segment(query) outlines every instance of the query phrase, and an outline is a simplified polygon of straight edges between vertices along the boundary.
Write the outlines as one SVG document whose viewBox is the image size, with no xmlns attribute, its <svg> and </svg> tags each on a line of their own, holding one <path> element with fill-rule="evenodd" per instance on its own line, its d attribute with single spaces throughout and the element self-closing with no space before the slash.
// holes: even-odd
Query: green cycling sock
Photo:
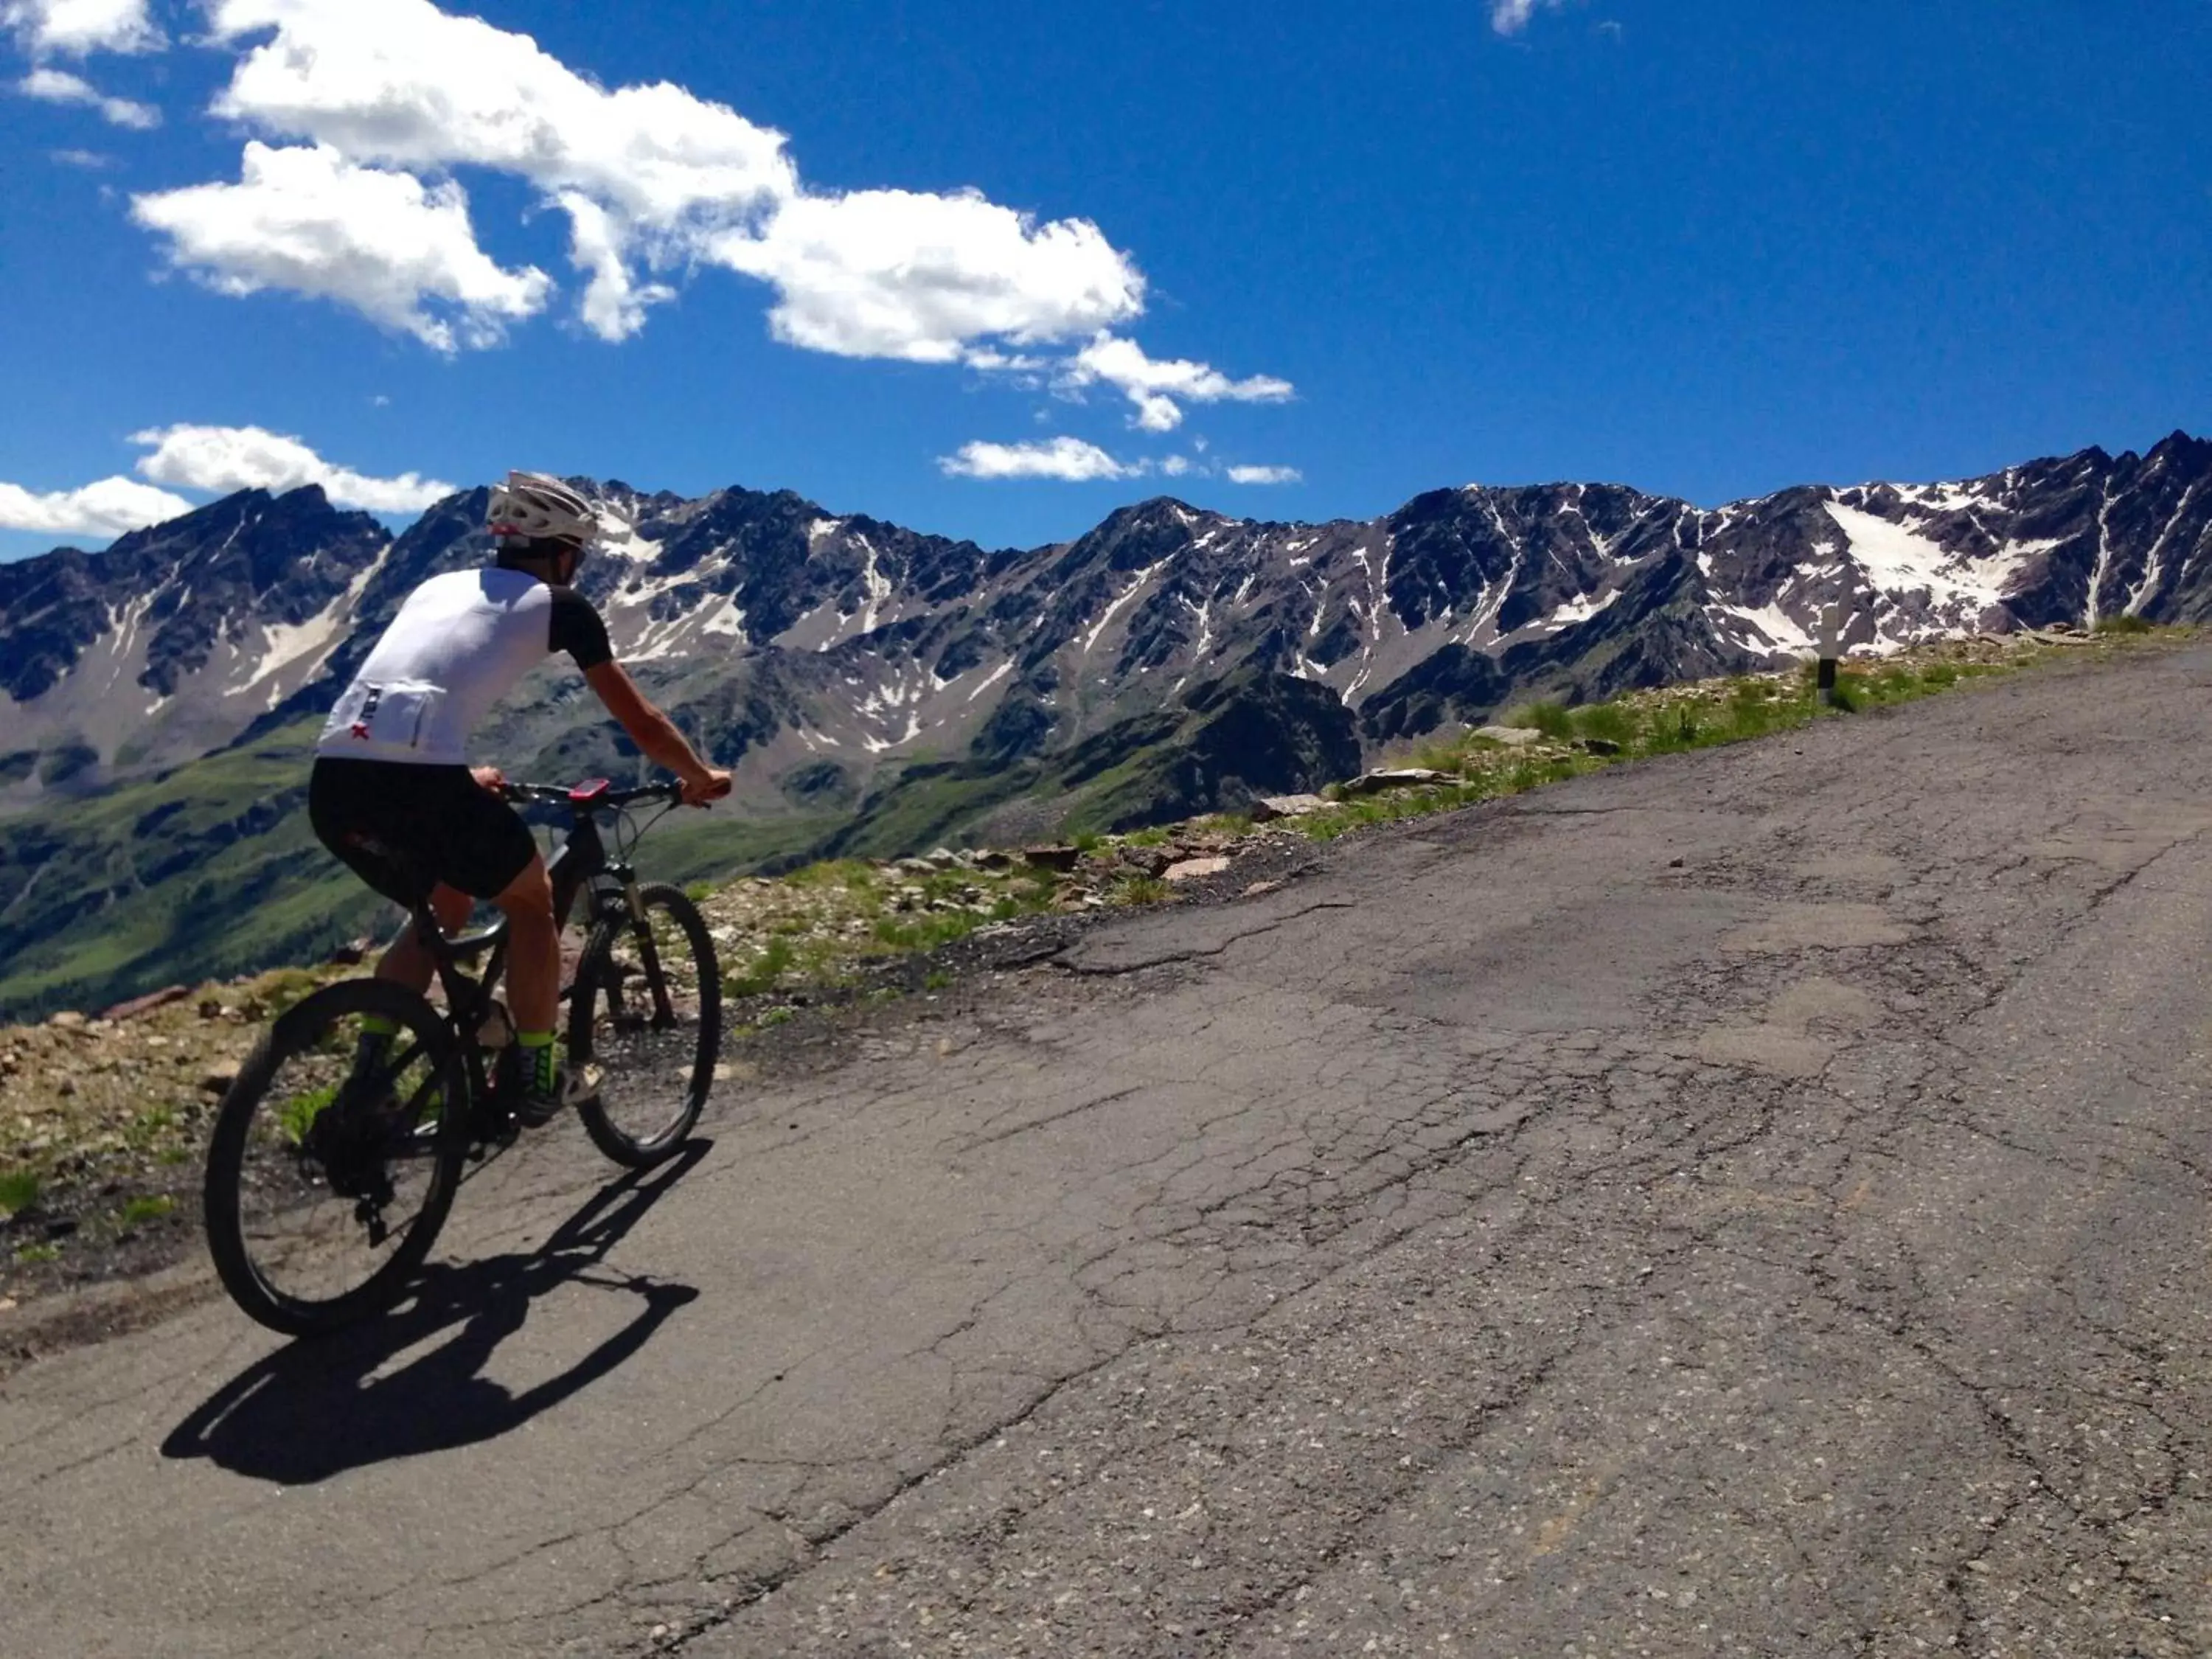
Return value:
<svg viewBox="0 0 2212 1659">
<path fill-rule="evenodd" d="M 356 1075 L 382 1064 L 399 1029 L 398 1023 L 386 1017 L 371 1014 L 361 1017 L 354 1063 Z"/>
<path fill-rule="evenodd" d="M 558 1077 L 558 1059 L 552 1031 L 523 1031 L 517 1034 L 516 1041 L 533 1068 L 534 1086 L 541 1092 L 550 1092 L 556 1085 Z"/>
</svg>

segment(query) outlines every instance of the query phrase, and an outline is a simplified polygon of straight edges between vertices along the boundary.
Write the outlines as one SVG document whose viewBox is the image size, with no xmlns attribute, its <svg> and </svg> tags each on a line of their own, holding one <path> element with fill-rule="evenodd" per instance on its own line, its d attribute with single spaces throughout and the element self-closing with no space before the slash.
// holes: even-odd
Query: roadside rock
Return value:
<svg viewBox="0 0 2212 1659">
<path fill-rule="evenodd" d="M 1318 794 L 1302 793 L 1283 796 L 1261 798 L 1255 803 L 1250 815 L 1255 823 L 1263 823 L 1287 817 L 1300 817 L 1327 810 L 1331 803 Z"/>
<path fill-rule="evenodd" d="M 1432 769 L 1409 767 L 1376 769 L 1367 773 L 1341 786 L 1347 795 L 1366 795 L 1401 788 L 1423 787 L 1449 781 L 1449 775 Z"/>
<path fill-rule="evenodd" d="M 1164 878 L 1173 884 L 1217 875 L 1229 869 L 1231 860 L 1226 856 L 1216 856 L 1189 859 L 1168 866 L 1164 873 Z"/>
<path fill-rule="evenodd" d="M 191 994 L 188 988 L 178 984 L 143 996 L 130 1000 L 109 1008 L 99 1016 L 101 1021 L 119 1023 L 181 1000 Z"/>
<path fill-rule="evenodd" d="M 1542 741 L 1542 733 L 1533 728 L 1487 725 L 1476 729 L 1475 737 L 1487 738 L 1510 747 L 1526 747 Z"/>
</svg>

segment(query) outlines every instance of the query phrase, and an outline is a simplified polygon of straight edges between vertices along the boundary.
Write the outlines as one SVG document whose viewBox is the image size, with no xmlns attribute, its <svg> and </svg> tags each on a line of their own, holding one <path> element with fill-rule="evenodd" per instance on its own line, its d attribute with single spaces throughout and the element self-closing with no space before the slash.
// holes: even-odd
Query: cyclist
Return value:
<svg viewBox="0 0 2212 1659">
<path fill-rule="evenodd" d="M 572 489 L 547 476 L 514 471 L 490 495 L 486 518 L 498 549 L 495 566 L 434 576 L 410 594 L 335 706 L 319 740 L 309 792 L 310 821 L 319 840 L 376 891 L 410 908 L 427 898 L 441 927 L 457 931 L 477 899 L 494 902 L 507 917 L 509 1008 L 526 1066 L 519 1116 L 542 1124 L 570 1102 L 572 1090 L 553 1042 L 560 968 L 558 934 L 548 872 L 527 826 L 498 793 L 504 781 L 495 768 L 468 766 L 464 748 L 477 724 L 529 670 L 550 653 L 566 651 L 608 711 L 647 757 L 678 776 L 686 802 L 699 805 L 729 793 L 730 774 L 706 764 L 669 718 L 647 700 L 613 656 L 604 621 L 570 585 L 599 526 L 591 506 Z M 377 975 L 424 993 L 435 962 L 409 925 L 380 958 Z M 394 1032 L 367 1019 L 355 1075 L 372 1070 Z"/>
</svg>

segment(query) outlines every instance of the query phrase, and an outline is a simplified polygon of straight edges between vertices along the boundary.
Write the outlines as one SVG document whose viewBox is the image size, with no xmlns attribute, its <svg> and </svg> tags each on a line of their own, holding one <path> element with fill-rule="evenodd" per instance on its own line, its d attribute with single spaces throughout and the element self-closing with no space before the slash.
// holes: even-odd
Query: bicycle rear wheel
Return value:
<svg viewBox="0 0 2212 1659">
<path fill-rule="evenodd" d="M 665 884 L 640 889 L 643 918 L 611 915 L 594 932 L 579 963 L 570 1005 L 568 1043 L 569 1064 L 580 1074 L 595 1073 L 595 1091 L 581 1102 L 579 1113 L 595 1145 L 611 1159 L 630 1167 L 648 1167 L 675 1153 L 695 1127 L 712 1085 L 720 1035 L 719 963 L 703 919 L 683 892 Z"/>
<path fill-rule="evenodd" d="M 468 1151 L 467 1087 L 454 1038 L 427 1000 L 386 981 L 345 981 L 313 994 L 276 1019 L 222 1100 L 211 1140 L 204 1195 L 207 1238 L 221 1279 L 240 1309 L 261 1324 L 291 1336 L 327 1334 L 385 1310 L 402 1297 L 447 1218 Z M 374 1016 L 394 1028 L 382 1066 L 356 1078 L 354 1055 L 365 1019 Z"/>
</svg>

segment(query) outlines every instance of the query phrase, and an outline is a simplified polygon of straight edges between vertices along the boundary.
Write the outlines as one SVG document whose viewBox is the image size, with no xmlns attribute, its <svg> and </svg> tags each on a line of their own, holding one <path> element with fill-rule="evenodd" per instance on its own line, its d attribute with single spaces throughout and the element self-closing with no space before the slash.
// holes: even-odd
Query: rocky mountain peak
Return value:
<svg viewBox="0 0 2212 1659">
<path fill-rule="evenodd" d="M 690 499 L 616 479 L 570 481 L 604 507 L 609 532 L 579 578 L 641 677 L 769 794 L 787 774 L 836 771 L 849 792 L 880 772 L 935 757 L 1035 755 L 1097 732 L 1248 667 L 1304 682 L 1347 708 L 1371 738 L 1447 718 L 1479 717 L 1515 697 L 1598 696 L 1658 677 L 1762 666 L 1808 650 L 1823 607 L 1840 605 L 1860 648 L 1885 652 L 1929 637 L 2130 614 L 2179 621 L 2212 615 L 2212 442 L 2175 432 L 2140 457 L 2094 448 L 1951 483 L 1801 486 L 1709 510 L 1617 483 L 1554 483 L 1431 490 L 1376 520 L 1290 524 L 1231 518 L 1164 494 L 1121 507 L 1072 542 L 998 551 L 823 507 L 792 491 L 729 487 Z M 0 568 L 0 696 L 19 744 L 95 753 L 85 781 L 162 765 L 324 708 L 406 594 L 426 576 L 489 559 L 482 488 L 438 502 L 398 539 L 313 489 L 240 494 L 90 554 L 69 549 Z M 497 742 L 543 748 L 574 718 L 546 686 L 514 707 Z"/>
</svg>

